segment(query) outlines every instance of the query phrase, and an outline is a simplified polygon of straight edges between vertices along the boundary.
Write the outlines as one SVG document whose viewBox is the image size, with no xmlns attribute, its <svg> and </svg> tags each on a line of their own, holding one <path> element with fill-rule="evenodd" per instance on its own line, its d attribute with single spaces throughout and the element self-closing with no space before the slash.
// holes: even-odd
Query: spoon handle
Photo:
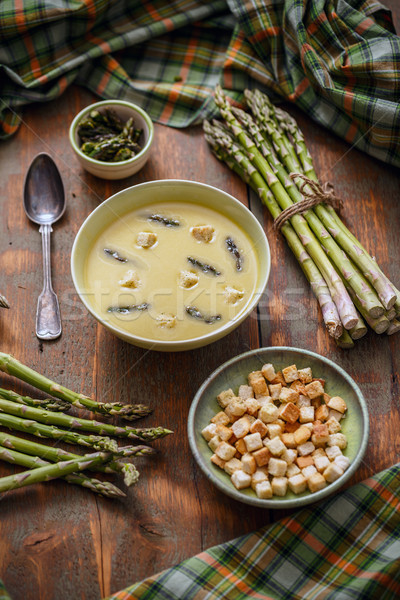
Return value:
<svg viewBox="0 0 400 600">
<path fill-rule="evenodd" d="M 36 317 L 36 334 L 39 339 L 50 340 L 58 338 L 61 334 L 62 328 L 58 299 L 52 287 L 51 278 L 50 238 L 50 234 L 53 228 L 48 223 L 40 226 L 39 230 L 42 236 L 43 267 L 44 277 L 44 284 L 43 289 L 39 297 L 38 301 Z"/>
</svg>

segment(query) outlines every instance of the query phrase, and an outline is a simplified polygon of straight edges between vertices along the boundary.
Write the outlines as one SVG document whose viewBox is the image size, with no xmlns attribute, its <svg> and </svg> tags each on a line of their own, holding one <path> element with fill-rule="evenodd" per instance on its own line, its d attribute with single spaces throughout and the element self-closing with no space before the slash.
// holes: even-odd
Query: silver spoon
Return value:
<svg viewBox="0 0 400 600">
<path fill-rule="evenodd" d="M 61 334 L 62 328 L 58 299 L 52 287 L 51 278 L 50 235 L 52 231 L 52 224 L 61 218 L 65 210 L 65 197 L 63 184 L 57 167 L 52 158 L 47 153 L 41 153 L 35 157 L 26 176 L 24 188 L 24 208 L 29 219 L 40 226 L 39 231 L 42 236 L 44 283 L 43 289 L 38 300 L 36 319 L 36 334 L 39 339 L 50 340 L 58 338 Z"/>
</svg>

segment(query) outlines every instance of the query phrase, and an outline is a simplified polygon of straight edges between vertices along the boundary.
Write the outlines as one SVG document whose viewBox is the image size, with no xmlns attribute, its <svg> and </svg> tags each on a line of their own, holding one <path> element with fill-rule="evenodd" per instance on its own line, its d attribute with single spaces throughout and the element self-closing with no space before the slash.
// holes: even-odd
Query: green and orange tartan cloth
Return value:
<svg viewBox="0 0 400 600">
<path fill-rule="evenodd" d="M 211 94 L 218 82 L 239 104 L 245 87 L 258 87 L 269 94 L 274 101 L 285 100 L 295 103 L 313 119 L 359 149 L 393 165 L 400 166 L 400 38 L 395 34 L 390 12 L 376 0 L 0 0 L 0 137 L 7 137 L 18 129 L 23 105 L 55 99 L 73 82 L 84 86 L 102 98 L 124 99 L 137 103 L 148 111 L 154 121 L 175 127 L 185 127 L 211 117 L 217 112 Z"/>
</svg>

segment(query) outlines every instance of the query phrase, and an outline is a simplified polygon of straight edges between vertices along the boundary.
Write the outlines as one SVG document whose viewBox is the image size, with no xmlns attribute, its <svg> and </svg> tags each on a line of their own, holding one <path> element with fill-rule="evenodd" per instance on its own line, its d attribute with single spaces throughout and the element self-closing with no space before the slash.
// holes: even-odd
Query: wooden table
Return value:
<svg viewBox="0 0 400 600">
<path fill-rule="evenodd" d="M 313 350 L 336 361 L 354 377 L 367 398 L 370 411 L 371 436 L 365 458 L 351 484 L 399 461 L 399 409 L 400 335 L 389 337 L 370 333 L 350 351 L 339 350 L 325 332 L 315 300 L 293 256 L 281 238 L 271 230 L 271 221 L 254 196 L 250 197 L 244 184 L 212 156 L 198 128 L 180 131 L 158 126 L 151 159 L 142 172 L 124 181 L 108 182 L 95 178 L 80 169 L 68 142 L 68 127 L 73 116 L 94 99 L 82 89 L 72 88 L 57 101 L 25 110 L 24 123 L 16 136 L 0 145 L 1 193 L 1 290 L 13 304 L 10 312 L 0 312 L 1 349 L 68 387 L 96 396 L 99 400 L 144 401 L 154 406 L 154 414 L 141 423 L 146 426 L 161 424 L 174 430 L 176 434 L 155 444 L 162 450 L 158 457 L 138 460 L 141 476 L 139 484 L 129 489 L 125 501 L 110 501 L 58 480 L 5 494 L 0 501 L 0 573 L 14 600 L 56 600 L 76 599 L 95 600 L 176 563 L 211 546 L 253 530 L 281 517 L 285 512 L 254 509 L 230 499 L 211 486 L 194 463 L 188 444 L 186 424 L 190 403 L 199 385 L 217 366 L 236 355 L 253 348 L 275 345 L 295 346 Z M 140 182 L 166 178 L 192 179 L 217 186 L 248 204 L 264 224 L 270 242 L 273 264 L 267 291 L 258 308 L 236 331 L 213 345 L 190 352 L 170 354 L 151 352 L 131 346 L 112 336 L 88 314 L 76 295 L 70 275 L 70 253 L 73 240 L 84 219 L 99 203 L 117 191 Z M 344 218 L 394 281 L 400 285 L 400 216 L 398 171 L 350 147 L 291 107 L 290 112 L 299 120 L 322 180 L 332 180 L 345 203 Z M 44 150 L 55 158 L 64 179 L 68 208 L 63 220 L 53 228 L 53 284 L 59 295 L 64 329 L 61 339 L 52 343 L 38 341 L 34 332 L 36 301 L 42 285 L 41 264 L 41 239 L 36 227 L 27 222 L 22 205 L 23 179 L 34 156 Z M 1 375 L 0 385 L 28 393 L 33 390 Z M 0 476 L 15 472 L 13 466 L 0 464 Z"/>
</svg>

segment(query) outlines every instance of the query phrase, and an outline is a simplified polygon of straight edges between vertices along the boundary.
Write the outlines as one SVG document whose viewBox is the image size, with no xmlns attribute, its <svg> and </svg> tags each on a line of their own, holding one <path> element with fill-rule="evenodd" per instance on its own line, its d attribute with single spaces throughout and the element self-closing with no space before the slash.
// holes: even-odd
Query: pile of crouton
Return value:
<svg viewBox="0 0 400 600">
<path fill-rule="evenodd" d="M 236 396 L 232 389 L 222 391 L 216 398 L 221 409 L 201 432 L 212 451 L 211 462 L 225 471 L 231 478 L 232 484 L 239 490 L 251 487 L 259 498 L 266 499 L 276 496 L 284 497 L 290 489 L 296 495 L 308 491 L 314 493 L 338 479 L 349 466 L 350 461 L 342 452 L 347 446 L 347 438 L 341 431 L 341 422 L 347 410 L 346 402 L 339 396 L 330 396 L 324 391 L 325 381 L 319 378 L 314 378 L 310 367 L 299 369 L 294 364 L 276 372 L 273 364 L 265 364 L 261 370 L 248 373 L 248 385 L 241 385 Z"/>
</svg>

